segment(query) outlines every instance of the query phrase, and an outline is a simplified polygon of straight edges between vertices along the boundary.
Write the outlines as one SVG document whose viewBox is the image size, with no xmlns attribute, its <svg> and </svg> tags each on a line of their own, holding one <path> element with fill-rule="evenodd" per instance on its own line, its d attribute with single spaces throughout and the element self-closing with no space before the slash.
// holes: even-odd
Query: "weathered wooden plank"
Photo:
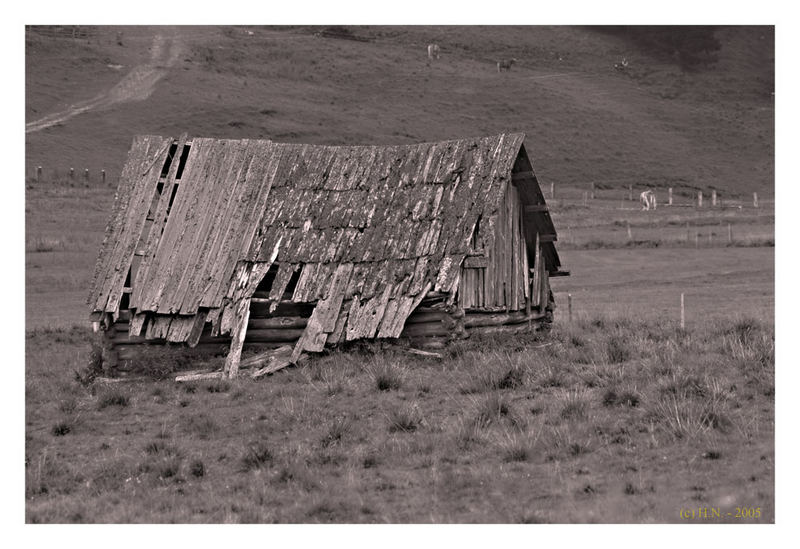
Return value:
<svg viewBox="0 0 800 549">
<path fill-rule="evenodd" d="M 194 326 L 195 320 L 194 316 L 173 316 L 166 338 L 168 342 L 184 342 L 188 337 Z"/>
<path fill-rule="evenodd" d="M 242 350 L 244 343 L 250 311 L 250 306 L 249 299 L 243 299 L 235 305 L 235 313 L 236 321 L 232 330 L 233 337 L 223 370 L 223 377 L 228 378 L 236 378 L 238 375 L 239 363 Z"/>
<path fill-rule="evenodd" d="M 339 343 L 344 336 L 350 309 L 350 301 L 346 298 L 342 303 L 333 331 L 328 335 L 326 344 L 335 345 Z"/>
<path fill-rule="evenodd" d="M 530 323 L 527 321 L 517 324 L 494 326 L 486 326 L 467 328 L 467 333 L 471 335 L 476 334 L 500 334 L 523 333 L 534 331 L 541 324 L 541 319 L 531 319 Z"/>
<path fill-rule="evenodd" d="M 109 274 L 104 283 L 102 295 L 107 297 L 107 301 L 102 309 L 108 312 L 117 312 L 122 288 L 132 261 L 134 252 L 140 240 L 146 217 L 146 210 L 149 206 L 155 191 L 158 178 L 158 170 L 152 170 L 141 176 L 132 173 L 132 187 L 124 212 L 120 212 L 122 217 L 120 221 L 121 226 L 117 234 L 113 254 L 105 269 Z M 163 147 L 163 142 L 155 140 L 150 142 L 147 151 L 151 154 L 154 147 Z M 166 157 L 166 149 L 160 149 L 160 156 Z M 157 153 L 155 157 L 156 162 L 164 161 Z"/>
<path fill-rule="evenodd" d="M 283 345 L 276 348 L 263 351 L 243 359 L 240 362 L 240 369 L 257 368 L 262 367 L 273 359 L 277 358 L 290 356 L 292 351 L 292 347 L 288 345 Z"/>
<path fill-rule="evenodd" d="M 163 180 L 161 194 L 153 199 L 157 200 L 155 210 L 150 209 L 153 214 L 153 221 L 149 231 L 143 235 L 137 248 L 142 251 L 142 259 L 137 270 L 136 276 L 132 279 L 135 287 L 137 287 L 138 271 L 142 270 L 147 271 L 151 264 L 159 243 L 169 215 L 175 211 L 175 202 L 182 200 L 188 193 L 184 190 L 180 199 L 177 192 L 180 188 L 176 179 L 179 165 L 179 159 L 185 145 L 187 138 L 185 133 L 178 138 L 176 143 L 175 156 L 171 162 L 167 177 Z M 131 296 L 131 307 L 140 308 L 139 300 L 142 294 L 141 289 Z M 186 161 L 190 168 L 188 172 L 191 172 L 191 165 L 194 164 L 194 159 L 197 155 L 192 155 L 191 149 Z M 174 203 L 170 203 L 175 192 Z M 189 175 L 186 170 L 184 170 L 184 174 Z M 191 181 L 191 175 L 186 180 Z"/>
<path fill-rule="evenodd" d="M 201 294 L 200 304 L 202 304 L 211 288 L 229 282 L 214 278 L 213 271 L 218 268 L 227 268 L 228 264 L 220 266 L 221 260 L 211 253 L 212 247 L 219 246 L 225 230 L 231 220 L 226 216 L 233 213 L 236 196 L 234 188 L 240 180 L 239 176 L 243 169 L 242 162 L 248 146 L 248 141 L 230 141 L 221 142 L 219 148 L 221 168 L 215 177 L 207 177 L 201 185 L 196 185 L 196 192 L 200 198 L 193 208 L 187 209 L 182 206 L 180 213 L 176 212 L 176 219 L 183 218 L 182 231 L 174 227 L 177 237 L 173 242 L 173 251 L 169 260 L 170 281 L 159 289 L 159 309 L 173 311 L 180 308 L 179 288 L 181 284 L 188 285 L 197 280 L 196 292 Z M 211 307 L 220 307 L 220 302 L 204 306 Z M 172 227 L 172 223 L 168 220 L 168 228 Z"/>
<path fill-rule="evenodd" d="M 88 303 L 94 311 L 104 312 L 108 299 L 106 282 L 113 274 L 111 269 L 113 257 L 121 243 L 121 232 L 130 199 L 136 183 L 141 179 L 141 170 L 148 145 L 148 136 L 138 136 L 133 139 L 127 159 L 122 171 L 111 211 L 95 266 Z M 159 138 L 162 143 L 164 138 Z"/>
<path fill-rule="evenodd" d="M 230 141 L 223 140 L 218 142 L 204 139 L 195 139 L 190 154 L 194 160 L 188 167 L 190 173 L 183 177 L 176 200 L 164 226 L 163 233 L 157 242 L 149 241 L 147 255 L 153 255 L 147 269 L 141 268 L 136 285 L 142 293 L 138 302 L 141 310 L 157 310 L 160 296 L 176 267 L 176 259 L 182 253 L 187 253 L 178 244 L 188 231 L 190 235 L 204 234 L 204 223 L 210 223 L 210 216 L 204 215 L 206 211 L 214 208 L 217 201 L 224 201 L 228 197 L 226 193 L 213 193 L 211 189 L 217 180 L 230 169 L 233 158 L 228 152 L 232 145 Z"/>
<path fill-rule="evenodd" d="M 210 265 L 212 269 L 208 273 L 199 307 L 219 307 L 226 292 L 236 265 L 245 254 L 250 245 L 242 243 L 242 234 L 245 228 L 251 221 L 249 217 L 255 196 L 259 190 L 253 185 L 248 185 L 247 176 L 253 158 L 261 148 L 258 143 L 253 143 L 249 140 L 242 140 L 234 154 L 234 166 L 224 182 L 219 182 L 223 188 L 215 192 L 227 192 L 230 197 L 225 208 L 216 211 L 211 231 L 214 236 L 212 244 L 202 259 L 202 265 Z M 187 270 L 197 271 L 191 261 L 187 261 Z"/>
<path fill-rule="evenodd" d="M 454 284 L 460 275 L 460 267 L 465 255 L 448 255 L 443 258 L 434 287 L 434 291 L 450 292 L 454 288 Z"/>
<path fill-rule="evenodd" d="M 515 311 L 507 313 L 495 313 L 485 314 L 470 312 L 466 313 L 464 320 L 464 326 L 467 328 L 513 324 L 518 324 L 526 322 L 529 320 L 540 318 L 541 314 L 536 313 L 528 315 L 523 311 Z"/>
<path fill-rule="evenodd" d="M 248 193 L 232 200 L 248 200 L 246 208 L 233 211 L 233 205 L 223 216 L 232 216 L 236 220 L 229 219 L 225 229 L 222 224 L 207 229 L 215 234 L 212 239 L 203 229 L 199 231 L 191 246 L 198 251 L 190 261 L 169 305 L 185 314 L 193 314 L 204 302 L 206 307 L 214 307 L 219 305 L 221 298 L 217 295 L 209 296 L 213 286 L 211 282 L 214 276 L 220 276 L 224 279 L 229 273 L 230 263 L 244 260 L 252 245 L 251 241 L 259 223 L 253 219 L 252 211 L 260 205 L 262 193 L 268 192 L 268 185 L 262 185 L 263 174 L 269 157 L 263 154 L 266 144 L 261 141 L 250 141 L 242 159 L 247 165 L 237 178 L 239 187 L 245 187 Z M 214 262 L 222 261 L 214 251 L 222 249 L 226 244 L 219 244 L 225 230 L 238 233 L 239 241 L 228 243 L 236 251 L 234 259 L 229 257 L 218 275 L 214 273 Z M 222 291 L 221 287 L 217 285 L 217 291 Z M 230 227 L 238 225 L 235 230 Z M 213 215 L 207 217 L 214 219 Z"/>
<path fill-rule="evenodd" d="M 266 318 L 254 318 L 251 305 L 251 315 L 248 324 L 248 333 L 256 329 L 274 329 L 297 328 L 304 328 L 307 324 L 308 320 L 307 318 L 292 316 L 281 316 Z"/>
<path fill-rule="evenodd" d="M 301 337 L 305 331 L 305 327 L 289 328 L 284 327 L 280 328 L 247 328 L 246 341 L 253 342 L 288 341 L 294 341 Z"/>
<path fill-rule="evenodd" d="M 422 301 L 428 293 L 433 285 L 428 281 L 417 295 L 405 296 L 398 299 L 398 306 L 393 318 L 385 318 L 378 331 L 377 337 L 382 338 L 387 337 L 394 338 L 399 337 L 407 318 L 413 311 L 417 309 Z"/>
<path fill-rule="evenodd" d="M 537 233 L 535 241 L 535 249 L 533 273 L 534 273 L 532 295 L 532 303 L 533 307 L 539 307 L 541 303 L 540 299 L 541 295 L 541 276 L 542 270 L 541 265 L 542 261 L 541 246 L 538 233 Z"/>
<path fill-rule="evenodd" d="M 287 286 L 290 281 L 293 274 L 296 270 L 301 268 L 302 266 L 284 262 L 280 264 L 271 288 L 269 294 L 269 298 L 277 303 L 279 301 L 283 298 Z"/>
<path fill-rule="evenodd" d="M 326 296 L 315 308 L 292 354 L 292 360 L 297 360 L 303 351 L 319 352 L 323 349 L 328 335 L 334 331 L 344 297 L 344 290 L 347 286 L 348 282 L 353 270 L 353 264 L 347 263 L 337 267 Z"/>
<path fill-rule="evenodd" d="M 147 324 L 146 339 L 162 339 L 166 338 L 170 325 L 172 321 L 172 317 L 167 315 L 154 315 Z"/>
<path fill-rule="evenodd" d="M 307 292 L 307 288 L 313 285 L 318 272 L 321 268 L 320 264 L 316 263 L 309 263 L 304 265 L 297 282 L 292 299 L 294 302 L 305 301 L 303 298 Z"/>
<path fill-rule="evenodd" d="M 175 381 L 178 382 L 189 382 L 223 378 L 223 371 L 214 371 L 212 372 L 207 372 L 187 374 L 183 374 L 176 376 Z"/>
</svg>

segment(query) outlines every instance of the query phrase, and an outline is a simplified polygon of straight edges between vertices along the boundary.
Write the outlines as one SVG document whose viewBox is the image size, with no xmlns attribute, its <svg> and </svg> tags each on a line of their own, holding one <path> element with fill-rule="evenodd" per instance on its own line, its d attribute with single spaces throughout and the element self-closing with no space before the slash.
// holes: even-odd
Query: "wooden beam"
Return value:
<svg viewBox="0 0 800 549">
<path fill-rule="evenodd" d="M 539 234 L 539 242 L 544 243 L 557 241 L 557 235 L 555 234 Z"/>
<path fill-rule="evenodd" d="M 549 272 L 549 276 L 552 278 L 553 277 L 563 277 L 570 276 L 570 271 L 566 271 L 558 270 L 559 271 L 555 271 Z"/>
<path fill-rule="evenodd" d="M 242 349 L 246 334 L 250 311 L 250 299 L 246 299 L 241 300 L 237 305 L 236 310 L 236 324 L 233 330 L 233 337 L 228 355 L 227 355 L 223 371 L 223 377 L 228 378 L 233 378 L 237 377 Z"/>
<path fill-rule="evenodd" d="M 548 212 L 548 206 L 545 204 L 532 204 L 530 205 L 526 205 L 524 208 L 525 213 Z"/>
</svg>

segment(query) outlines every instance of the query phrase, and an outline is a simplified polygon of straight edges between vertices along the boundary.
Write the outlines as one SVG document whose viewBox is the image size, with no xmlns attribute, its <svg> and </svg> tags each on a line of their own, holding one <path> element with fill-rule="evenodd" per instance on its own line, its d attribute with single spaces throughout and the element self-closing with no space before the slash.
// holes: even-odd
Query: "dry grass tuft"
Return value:
<svg viewBox="0 0 800 549">
<path fill-rule="evenodd" d="M 388 414 L 389 432 L 402 432 L 409 433 L 417 431 L 419 427 L 423 424 L 424 419 L 417 403 L 403 405 L 394 409 Z"/>
</svg>

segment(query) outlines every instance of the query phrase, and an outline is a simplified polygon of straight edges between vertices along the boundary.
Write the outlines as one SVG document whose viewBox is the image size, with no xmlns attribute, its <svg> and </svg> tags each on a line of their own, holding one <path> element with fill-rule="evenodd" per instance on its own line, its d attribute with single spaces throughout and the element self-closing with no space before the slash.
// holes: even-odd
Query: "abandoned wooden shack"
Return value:
<svg viewBox="0 0 800 549">
<path fill-rule="evenodd" d="M 519 132 L 488 137 L 399 146 L 326 146 L 276 143 L 266 140 L 136 136 L 123 170 L 96 267 L 89 301 L 94 329 L 103 332 L 107 345 L 106 361 L 121 367 L 150 345 L 186 346 L 226 356 L 226 374 L 235 376 L 242 350 L 293 345 L 294 356 L 362 338 L 400 338 L 416 345 L 434 346 L 478 332 L 530 329 L 551 321 L 554 304 L 548 278 L 564 274 L 554 244 L 557 235 Z"/>
</svg>

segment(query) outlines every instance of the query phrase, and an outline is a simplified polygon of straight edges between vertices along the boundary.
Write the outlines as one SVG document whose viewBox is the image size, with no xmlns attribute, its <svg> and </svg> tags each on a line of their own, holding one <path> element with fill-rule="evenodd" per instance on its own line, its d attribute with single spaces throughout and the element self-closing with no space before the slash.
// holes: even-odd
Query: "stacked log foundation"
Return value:
<svg viewBox="0 0 800 549">
<path fill-rule="evenodd" d="M 442 347 L 451 342 L 468 338 L 474 334 L 518 332 L 539 329 L 553 318 L 551 312 L 534 309 L 529 312 L 483 309 L 464 309 L 457 305 L 446 303 L 447 295 L 431 293 L 408 318 L 400 338 L 416 346 L 431 348 Z M 128 370 L 136 359 L 151 353 L 163 352 L 166 346 L 172 351 L 182 351 L 198 358 L 227 355 L 231 342 L 231 336 L 212 336 L 210 323 L 206 325 L 197 345 L 191 349 L 184 343 L 169 343 L 164 339 L 147 339 L 143 336 L 128 337 L 130 313 L 122 310 L 118 319 L 104 331 L 104 363 L 122 371 Z M 254 296 L 251 302 L 250 314 L 243 352 L 258 352 L 296 343 L 303 333 L 313 309 L 312 305 L 282 301 L 271 314 L 268 300 Z"/>
</svg>

